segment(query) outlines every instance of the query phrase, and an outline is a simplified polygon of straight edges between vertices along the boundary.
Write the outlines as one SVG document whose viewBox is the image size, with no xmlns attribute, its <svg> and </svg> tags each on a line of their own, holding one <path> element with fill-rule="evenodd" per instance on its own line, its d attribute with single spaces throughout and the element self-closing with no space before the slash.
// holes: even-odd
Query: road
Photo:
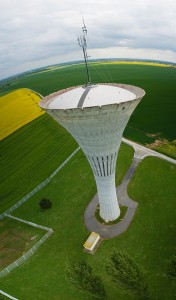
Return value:
<svg viewBox="0 0 176 300">
<path fill-rule="evenodd" d="M 123 142 L 133 147 L 135 151 L 135 152 L 134 156 L 137 158 L 142 159 L 147 156 L 153 156 L 158 157 L 165 160 L 170 162 L 174 164 L 176 164 L 176 160 L 169 157 L 165 155 L 155 151 L 143 146 L 136 143 L 127 139 L 123 138 L 122 137 L 122 142 Z"/>
</svg>

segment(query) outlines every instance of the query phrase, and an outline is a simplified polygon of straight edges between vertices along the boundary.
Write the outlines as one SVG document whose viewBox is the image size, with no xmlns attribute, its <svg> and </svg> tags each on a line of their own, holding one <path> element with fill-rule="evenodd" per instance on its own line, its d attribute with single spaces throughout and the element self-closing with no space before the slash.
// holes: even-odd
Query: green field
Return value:
<svg viewBox="0 0 176 300">
<path fill-rule="evenodd" d="M 153 288 L 156 299 L 175 299 L 176 295 L 176 282 L 167 279 L 164 275 L 168 270 L 169 260 L 173 253 L 176 243 L 175 237 L 176 227 L 175 216 L 176 218 L 176 208 L 175 204 L 176 194 L 176 188 L 175 184 L 176 180 L 176 166 L 154 157 L 148 157 L 140 164 L 137 171 L 129 185 L 128 192 L 130 197 L 139 203 L 139 208 L 134 222 L 134 226 L 130 228 L 129 232 L 122 237 L 121 242 L 121 246 L 124 247 L 128 241 L 129 244 L 135 243 L 136 255 L 147 271 Z"/>
<path fill-rule="evenodd" d="M 26 224 L 20 222 L 9 218 L 6 218 L 0 221 L 0 271 L 2 270 L 12 263 L 20 257 L 32 247 L 46 232 L 46 231 L 36 228 Z"/>
<path fill-rule="evenodd" d="M 54 232 L 52 236 L 46 241 L 38 251 L 28 262 L 12 272 L 9 276 L 1 279 L 1 288 L 22 299 L 31 299 L 31 292 L 33 299 L 79 299 L 91 299 L 86 294 L 80 295 L 65 279 L 65 275 L 64 271 L 66 262 L 70 259 L 79 259 L 84 256 L 89 259 L 89 256 L 83 252 L 83 245 L 89 234 L 88 230 L 85 228 L 83 218 L 84 211 L 90 200 L 96 194 L 96 187 L 92 172 L 86 158 L 80 150 L 71 160 L 56 176 L 51 183 L 41 190 L 14 212 L 15 216 L 22 217 L 33 222 L 53 228 Z M 117 164 L 117 173 L 116 182 L 119 184 L 132 161 L 133 153 L 133 149 L 126 145 L 122 145 L 119 154 L 119 158 Z M 47 211 L 41 211 L 37 201 L 43 197 L 50 198 L 53 204 L 51 209 Z M 13 283 L 18 277 L 18 287 Z M 97 260 L 96 256 L 93 257 Z"/>
<path fill-rule="evenodd" d="M 14 215 L 39 224 L 50 227 L 54 230 L 53 234 L 42 246 L 33 257 L 23 265 L 15 270 L 7 276 L 1 279 L 0 289 L 22 300 L 43 300 L 47 299 L 60 300 L 95 299 L 88 294 L 77 291 L 65 278 L 65 268 L 68 260 L 79 260 L 84 257 L 91 265 L 95 273 L 102 276 L 110 299 L 126 300 L 129 296 L 121 294 L 117 288 L 111 283 L 104 270 L 104 263 L 113 246 L 124 250 L 145 269 L 148 276 L 152 295 L 151 299 L 160 300 L 172 300 L 176 298 L 176 284 L 165 276 L 169 265 L 169 259 L 176 247 L 175 238 L 176 227 L 175 220 L 176 211 L 175 207 L 176 191 L 175 185 L 176 179 L 176 166 L 164 161 L 150 157 L 141 162 L 129 186 L 128 190 L 130 197 L 139 203 L 135 217 L 128 231 L 119 237 L 103 242 L 97 253 L 93 256 L 83 252 L 83 245 L 89 234 L 84 225 L 83 215 L 85 208 L 96 192 L 95 182 L 89 165 L 83 153 L 79 151 L 59 173 L 55 176 L 51 182 L 15 211 Z M 14 204 L 50 175 L 78 146 L 69 134 L 53 120 L 45 114 L 1 141 L 0 148 L 0 168 L 1 172 L 0 191 L 0 213 Z M 175 127 L 176 103 L 175 99 L 176 89 L 176 69 L 136 65 L 117 65 L 99 66 L 91 65 L 91 72 L 92 82 L 103 82 L 102 75 L 108 83 L 108 71 L 111 75 L 112 81 L 137 85 L 145 89 L 147 93 L 135 111 L 124 134 L 126 137 L 144 144 L 154 142 L 156 138 L 164 138 L 170 141 L 176 140 Z M 85 72 L 83 64 L 26 76 L 12 82 L 2 93 L 18 88 L 28 87 L 44 95 L 71 85 L 83 84 L 85 80 Z M 133 149 L 127 145 L 121 144 L 117 165 L 116 183 L 119 184 L 131 163 L 133 155 Z M 53 204 L 52 208 L 47 211 L 42 211 L 37 203 L 43 197 L 49 198 Z M 174 142 L 158 150 L 174 157 L 175 146 Z M 136 300 L 139 299 L 131 295 L 129 299 Z"/>
<path fill-rule="evenodd" d="M 23 197 L 44 180 L 75 150 L 78 146 L 71 136 L 61 127 L 58 126 L 55 121 L 50 118 L 47 114 L 45 114 L 27 125 L 18 130 L 7 138 L 1 141 L 0 146 L 0 166 L 1 174 L 0 189 L 1 193 L 0 198 L 0 212 L 2 212 L 11 206 Z"/>
<path fill-rule="evenodd" d="M 171 157 L 175 159 L 176 159 L 176 140 L 173 141 L 169 143 L 163 144 L 155 148 L 155 150 L 156 150 L 161 153 Z"/>
<path fill-rule="evenodd" d="M 111 240 L 104 241 L 94 256 L 84 253 L 82 246 L 89 234 L 84 225 L 83 216 L 85 208 L 96 191 L 95 184 L 91 170 L 84 155 L 79 151 L 63 169 L 56 176 L 53 181 L 40 191 L 27 202 L 14 212 L 16 216 L 22 217 L 37 223 L 48 226 L 54 229 L 54 234 L 47 240 L 33 257 L 26 263 L 1 280 L 1 288 L 19 298 L 28 300 L 35 299 L 39 300 L 50 299 L 95 299 L 89 295 L 78 291 L 65 279 L 65 268 L 68 261 L 80 260 L 83 257 L 92 265 L 94 272 L 101 275 L 104 280 L 108 293 L 110 299 L 127 299 L 127 295 L 120 294 L 118 290 L 109 280 L 104 270 L 104 263 L 108 254 L 113 247 L 124 249 L 139 263 L 143 266 L 149 278 L 150 287 L 152 295 L 152 299 L 174 299 L 175 291 L 175 284 L 165 277 L 169 264 L 169 260 L 175 245 L 175 232 L 176 228 L 175 219 L 175 206 L 176 191 L 175 187 L 176 175 L 176 166 L 156 158 L 146 158 L 140 165 L 129 187 L 129 193 L 132 198 L 139 202 L 139 206 L 134 219 L 128 231 L 124 234 Z M 133 151 L 128 145 L 122 145 L 117 165 L 117 183 L 120 182 L 132 159 Z M 53 201 L 53 207 L 48 211 L 41 211 L 39 207 L 38 202 L 41 197 L 47 197 Z M 137 299 L 139 298 L 131 296 L 130 299 Z"/>
<path fill-rule="evenodd" d="M 90 70 L 92 82 L 115 82 L 136 85 L 142 88 L 146 91 L 146 95 L 136 109 L 125 131 L 125 137 L 132 139 L 141 143 L 152 143 L 156 138 L 155 136 L 151 137 L 150 134 L 155 134 L 160 133 L 157 137 L 166 139 L 172 142 L 176 137 L 176 125 L 175 121 L 176 109 L 176 102 L 175 98 L 176 90 L 176 68 L 167 67 L 159 67 L 143 65 L 113 64 L 100 64 L 90 64 Z M 2 92 L 13 90 L 18 88 L 27 87 L 32 89 L 40 93 L 45 96 L 46 95 L 57 90 L 76 85 L 85 84 L 86 78 L 85 66 L 82 63 L 77 65 L 69 66 L 65 68 L 49 70 L 47 71 L 25 76 L 11 82 L 10 86 L 3 89 Z"/>
</svg>

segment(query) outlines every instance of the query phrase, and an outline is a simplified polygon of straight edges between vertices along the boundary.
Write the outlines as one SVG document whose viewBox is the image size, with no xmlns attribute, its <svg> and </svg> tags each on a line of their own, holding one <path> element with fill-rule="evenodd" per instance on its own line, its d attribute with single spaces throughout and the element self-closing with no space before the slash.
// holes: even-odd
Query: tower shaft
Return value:
<svg viewBox="0 0 176 300">
<path fill-rule="evenodd" d="M 59 107 L 61 103 L 56 101 L 63 100 L 64 94 L 69 106 L 71 100 L 73 103 L 76 92 L 73 87 L 73 93 L 71 89 L 61 91 L 57 92 L 62 95 L 57 98 L 57 93 L 51 95 L 42 100 L 42 107 L 75 138 L 85 154 L 91 166 L 96 182 L 100 207 L 100 215 L 104 220 L 111 221 L 116 219 L 119 217 L 120 213 L 116 191 L 115 178 L 116 162 L 123 132 L 132 113 L 144 94 L 144 91 L 136 87 L 131 86 L 114 84 L 112 88 L 110 84 L 110 90 L 117 86 L 117 97 L 123 86 L 128 91 L 130 91 L 133 96 L 132 100 L 100 106 L 92 106 L 84 107 L 92 93 L 96 94 L 96 89 L 105 91 L 106 89 L 100 85 L 95 87 L 89 87 L 90 91 L 86 93 L 84 88 L 80 98 L 79 96 L 73 109 L 55 108 L 54 100 Z M 100 93 L 101 98 L 106 95 Z M 77 104 L 82 103 L 81 107 Z M 52 107 L 52 98 L 53 102 L 53 110 Z M 98 91 L 96 95 L 100 95 Z"/>
</svg>

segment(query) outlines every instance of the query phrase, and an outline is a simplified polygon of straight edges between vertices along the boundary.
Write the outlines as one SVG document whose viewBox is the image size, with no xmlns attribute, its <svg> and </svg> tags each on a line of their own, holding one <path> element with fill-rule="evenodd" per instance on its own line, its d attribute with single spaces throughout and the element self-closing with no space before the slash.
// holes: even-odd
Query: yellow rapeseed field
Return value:
<svg viewBox="0 0 176 300">
<path fill-rule="evenodd" d="M 110 62 L 112 61 L 107 61 L 106 63 L 106 61 L 102 63 L 105 64 L 130 64 L 135 65 L 133 64 L 142 65 L 156 66 L 159 67 L 172 67 L 172 65 L 171 64 L 159 63 L 153 62 L 137 61 L 114 61 Z M 98 63 L 100 62 L 96 63 L 95 61 L 95 64 L 101 64 L 102 62 Z"/>
<path fill-rule="evenodd" d="M 38 106 L 38 102 L 40 101 L 41 97 L 33 91 L 26 88 L 22 88 L 0 97 L 0 117 L 1 115 L 0 122 L 0 140 L 1 140 L 8 136 L 15 131 L 21 127 L 35 119 L 45 113 Z"/>
</svg>

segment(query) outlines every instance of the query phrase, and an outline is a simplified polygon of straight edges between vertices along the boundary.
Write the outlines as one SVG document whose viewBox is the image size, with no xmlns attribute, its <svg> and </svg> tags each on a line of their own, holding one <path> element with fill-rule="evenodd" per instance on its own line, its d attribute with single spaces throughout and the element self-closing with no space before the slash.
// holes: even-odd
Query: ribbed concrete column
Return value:
<svg viewBox="0 0 176 300">
<path fill-rule="evenodd" d="M 108 176 L 104 178 L 95 177 L 97 186 L 99 202 L 100 206 L 100 215 L 102 219 L 110 221 L 114 220 L 118 218 L 120 214 L 120 211 L 117 199 L 116 189 L 115 182 L 115 177 L 113 173 L 111 176 Z"/>
</svg>

